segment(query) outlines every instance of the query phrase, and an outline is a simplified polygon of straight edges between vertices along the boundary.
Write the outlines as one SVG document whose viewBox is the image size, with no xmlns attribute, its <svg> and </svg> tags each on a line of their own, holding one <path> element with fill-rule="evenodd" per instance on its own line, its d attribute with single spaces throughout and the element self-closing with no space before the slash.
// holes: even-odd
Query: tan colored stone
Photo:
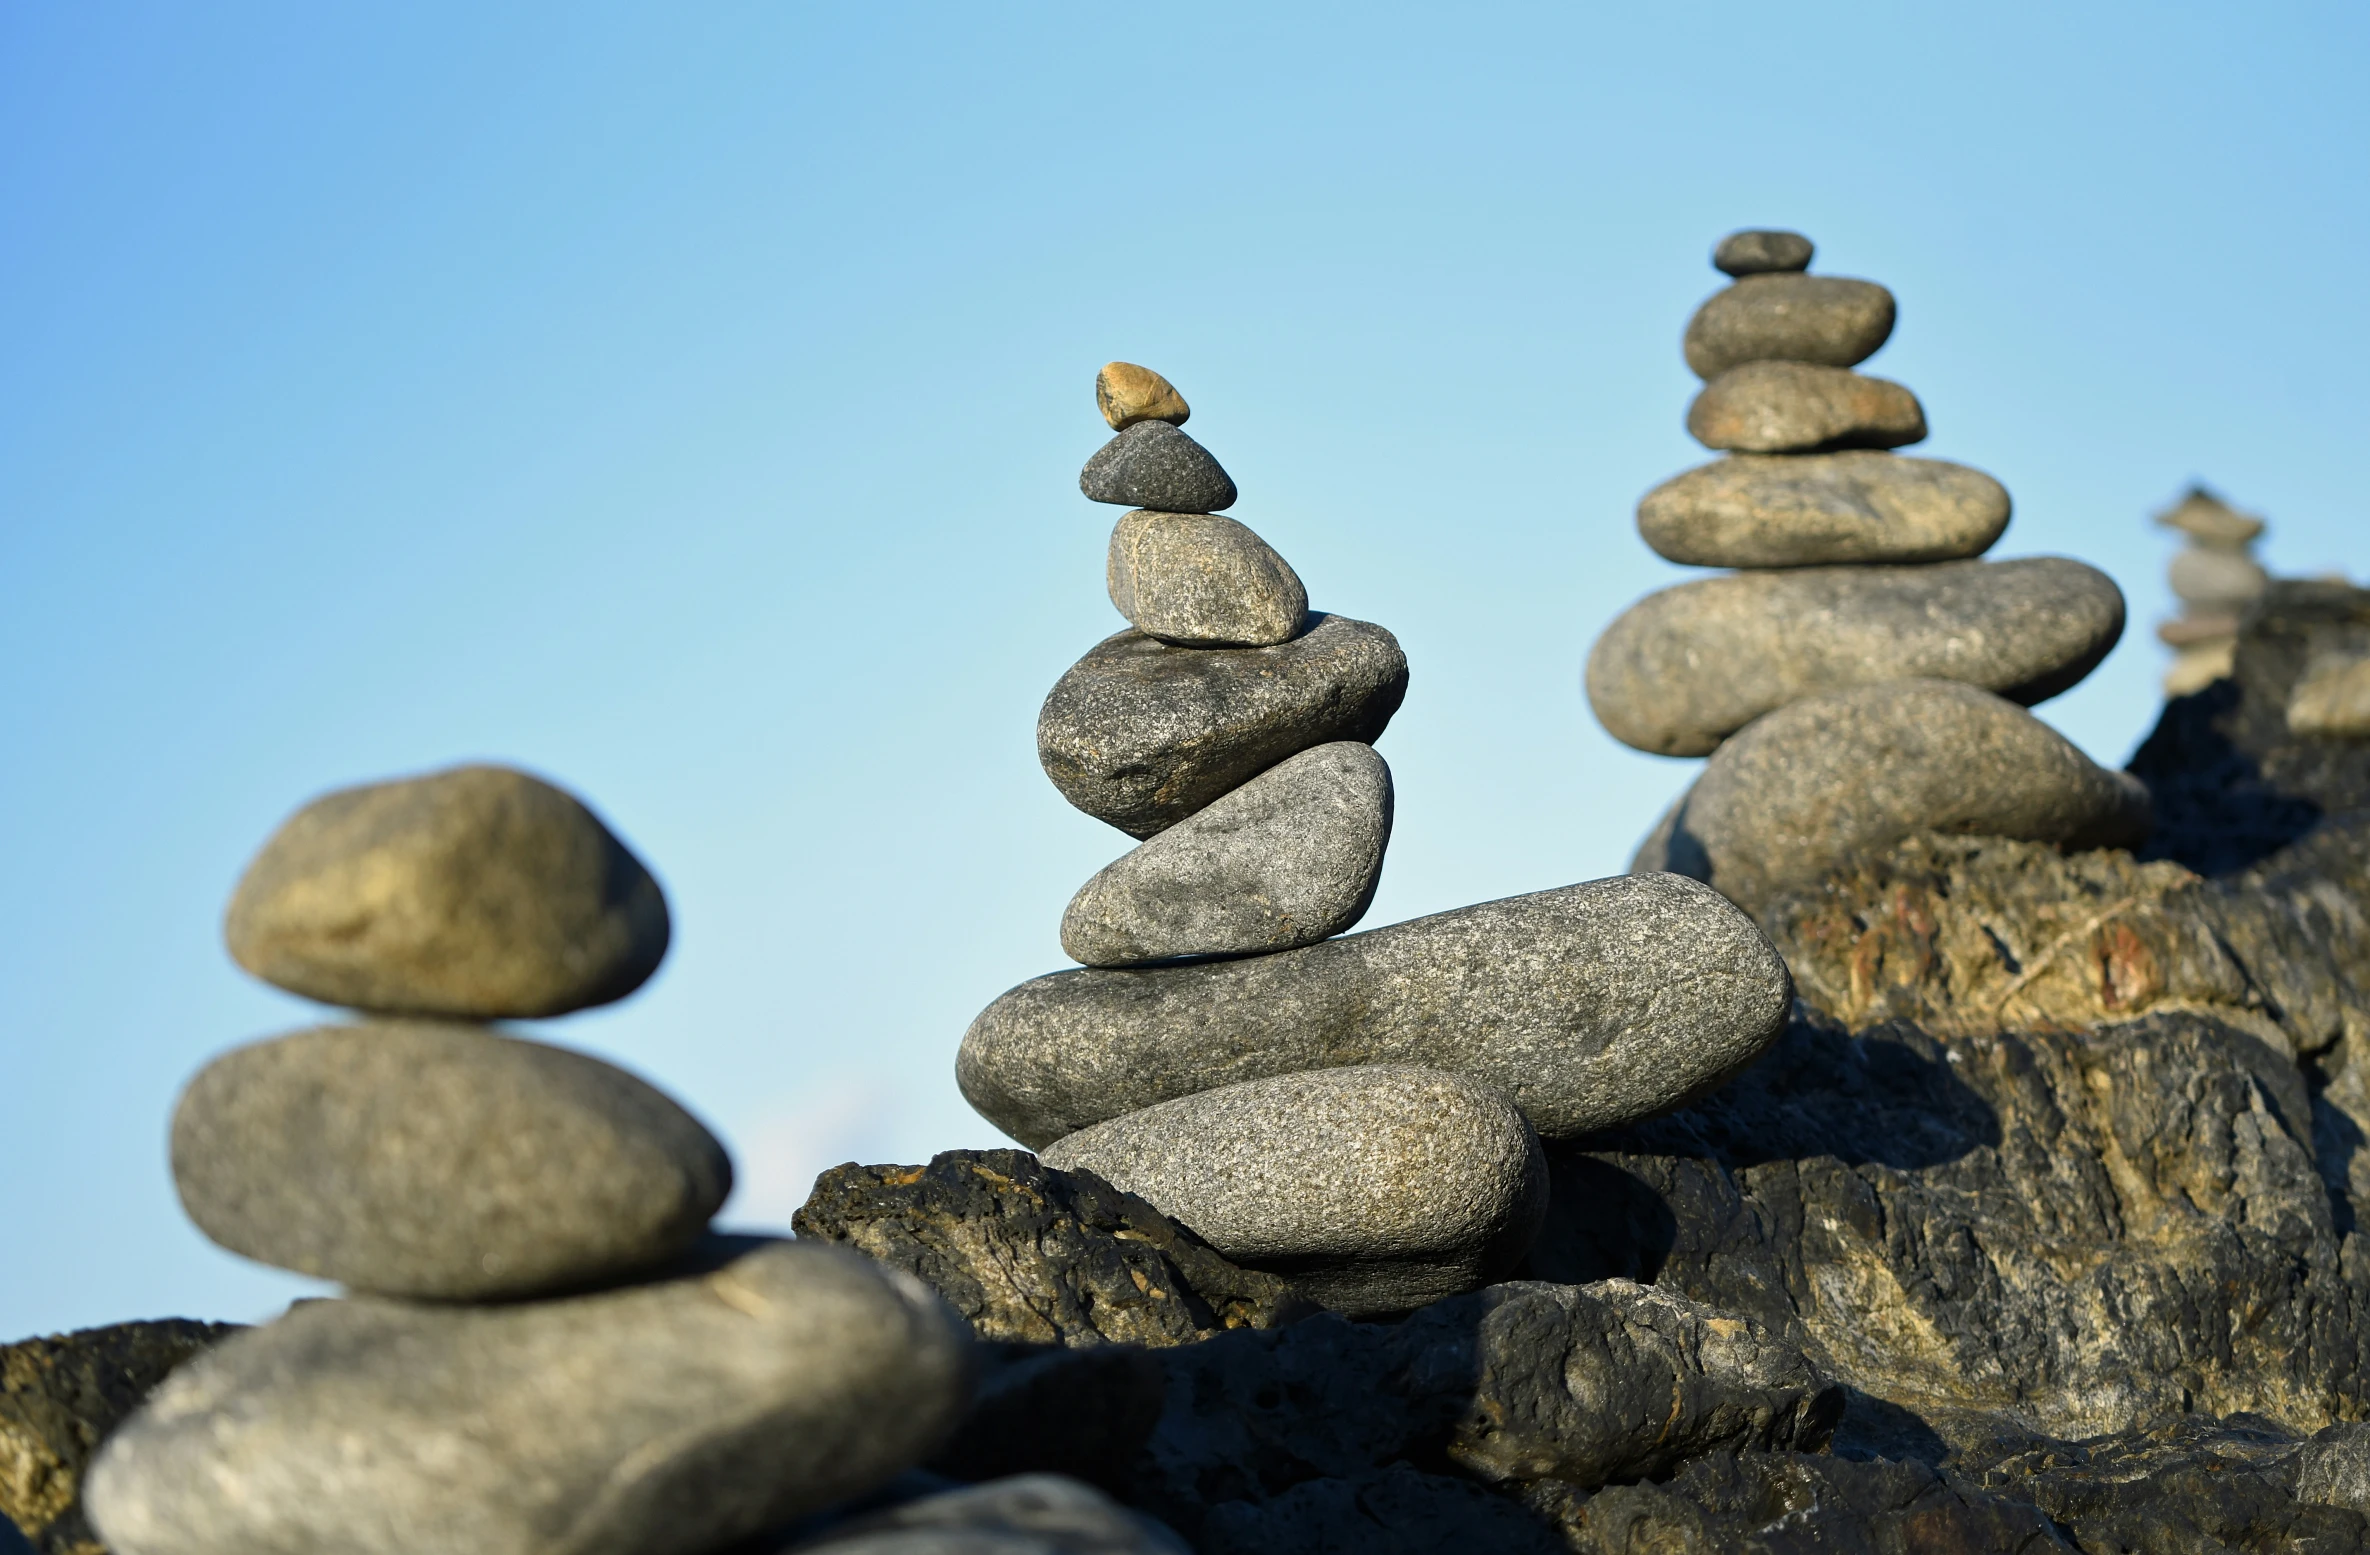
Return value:
<svg viewBox="0 0 2370 1555">
<path fill-rule="evenodd" d="M 1190 416 L 1189 406 L 1172 384 L 1156 371 L 1131 363 L 1115 361 L 1106 364 L 1096 375 L 1095 390 L 1098 407 L 1108 424 L 1116 431 L 1143 421 L 1156 420 L 1182 426 Z"/>
<path fill-rule="evenodd" d="M 1896 304 L 1889 290 L 1875 283 L 1848 278 L 1787 273 L 1748 274 L 1701 305 L 1684 332 L 1683 351 L 1690 368 L 1704 380 L 1751 361 L 1787 360 L 1839 368 L 1855 366 L 1883 346 L 1895 324 Z"/>
<path fill-rule="evenodd" d="M 1756 361 L 1727 370 L 1710 381 L 1691 404 L 1687 416 L 1687 430 L 1699 441 L 1714 449 L 1750 453 L 1801 453 L 1840 448 L 1891 448 L 1920 441 L 1928 434 L 1922 408 L 1911 392 L 1898 383 L 1836 368 L 1789 361 Z"/>
<path fill-rule="evenodd" d="M 2287 710 L 2287 725 L 2298 735 L 2333 737 L 2358 737 L 2370 733 L 2370 656 L 2355 654 L 2328 654 L 2311 661 L 2293 691 Z"/>
<path fill-rule="evenodd" d="M 2204 486 L 2193 486 L 2177 504 L 2156 515 L 2156 522 L 2184 534 L 2199 544 L 2213 549 L 2242 551 L 2263 533 L 2266 526 L 2262 519 L 2236 511 Z"/>
</svg>

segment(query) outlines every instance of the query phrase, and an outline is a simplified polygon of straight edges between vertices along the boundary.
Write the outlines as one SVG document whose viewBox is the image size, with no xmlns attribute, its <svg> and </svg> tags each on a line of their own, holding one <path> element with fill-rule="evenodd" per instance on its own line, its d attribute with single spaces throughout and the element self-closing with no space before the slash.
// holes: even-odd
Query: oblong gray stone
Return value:
<svg viewBox="0 0 2370 1555">
<path fill-rule="evenodd" d="M 1231 506 L 1237 498 L 1236 486 L 1214 457 L 1193 438 L 1168 421 L 1150 420 L 1136 423 L 1118 432 L 1084 464 L 1080 479 L 1081 490 L 1091 500 L 1137 508 L 1180 513 L 1212 513 Z"/>
<path fill-rule="evenodd" d="M 1353 1315 L 1406 1311 L 1479 1286 L 1507 1272 L 1527 1251 L 1547 1210 L 1547 1169 L 1536 1135 L 1510 1101 L 1473 1080 L 1415 1065 L 1366 1065 L 1260 1078 L 1178 1098 L 1071 1134 L 1040 1152 L 1048 1167 L 1093 1172 L 1114 1186 L 1142 1197 L 1234 1261 L 1288 1276 L 1314 1301 Z"/>
<path fill-rule="evenodd" d="M 1636 748 L 1681 757 L 1707 754 L 1758 716 L 1806 696 L 1853 685 L 1922 678 L 1964 681 L 2028 706 L 2063 692 L 2084 678 L 2118 642 L 2125 623 L 2124 601 L 2112 578 L 2085 564 L 2061 557 L 1995 562 L 1969 561 L 1910 567 L 1843 567 L 1736 573 L 1701 579 L 1648 595 L 1618 617 L 1592 647 L 1584 679 L 1591 707 L 1610 734 Z"/>
<path fill-rule="evenodd" d="M 2269 574 L 2250 557 L 2240 552 L 2192 546 L 2175 555 L 2168 570 L 2173 593 L 2187 606 L 2197 609 L 2242 612 L 2268 589 Z"/>
<path fill-rule="evenodd" d="M 1839 368 L 1853 367 L 1883 346 L 1894 327 L 1896 311 L 1893 295 L 1883 286 L 1865 280 L 1791 273 L 1748 274 L 1704 302 L 1692 317 L 1685 332 L 1683 349 L 1688 366 L 1707 381 L 1748 362 L 1780 360 Z"/>
<path fill-rule="evenodd" d="M 224 1555 L 333 1550 L 361 1555 L 628 1555 L 713 1549 L 874 1488 L 926 1455 L 957 1421 L 969 1393 L 969 1342 L 952 1313 L 911 1278 L 836 1248 L 781 1241 L 699 1275 L 559 1301 L 449 1308 L 367 1298 L 307 1303 L 183 1366 L 104 1446 L 85 1491 L 92 1519 L 117 1555 Z"/>
<path fill-rule="evenodd" d="M 1334 740 L 1371 743 L 1381 735 L 1406 694 L 1407 664 L 1395 638 L 1381 626 L 1319 613 L 1300 637 L 1269 648 L 1211 650 L 1173 647 L 1131 630 L 1106 639 L 1063 675 L 1041 708 L 1037 732 L 1040 765 L 1074 806 L 1139 838 L 1153 836 L 1292 754 Z"/>
<path fill-rule="evenodd" d="M 1687 431 L 1709 448 L 1748 453 L 1803 453 L 1846 448 L 1888 448 L 1918 442 L 1928 435 L 1922 409 L 1913 394 L 1900 384 L 1839 369 L 1787 361 L 1755 361 L 1730 369 L 1709 382 L 1689 406 Z"/>
<path fill-rule="evenodd" d="M 1763 1051 L 1782 1030 L 1792 995 L 1785 965 L 1751 922 L 1708 889 L 1673 876 L 1635 876 L 1591 882 L 1462 908 L 1269 956 L 1175 967 L 1057 972 L 1017 986 L 981 1012 L 963 1038 L 956 1073 L 965 1096 L 986 1118 L 1032 1149 L 1121 1114 L 1236 1082 L 1354 1064 L 1413 1063 L 1462 1075 L 1504 1092 L 1544 1138 L 1562 1138 L 1643 1118 L 1705 1094 Z"/>
<path fill-rule="evenodd" d="M 2000 537 L 2011 517 L 2011 500 L 2003 485 L 1984 472 L 1952 463 L 1866 449 L 1819 454 L 1779 455 L 1735 454 L 1689 470 L 1647 493 L 1637 508 L 1638 529 L 1648 545 L 1667 560 L 1697 566 L 1766 568 L 1845 564 L 1926 563 L 1979 557 Z"/>
<path fill-rule="evenodd" d="M 234 1050 L 209 1063 L 186 1087 L 173 1116 L 170 1153 L 176 1186 L 190 1218 L 218 1244 L 250 1258 L 363 1290 L 410 1297 L 486 1300 L 578 1288 L 627 1276 L 676 1256 L 698 1238 L 729 1192 L 733 1174 L 725 1150 L 697 1120 L 646 1082 L 588 1055 L 456 1024 L 393 1021 L 309 1029 Z"/>
<path fill-rule="evenodd" d="M 1727 235 L 1715 248 L 1712 262 L 1717 269 L 1733 277 L 1770 273 L 1799 272 L 1807 269 L 1815 253 L 1813 242 L 1803 235 L 1782 229 L 1745 229 Z"/>
<path fill-rule="evenodd" d="M 227 910 L 224 936 L 233 959 L 254 975 L 308 998 L 370 1011 L 480 1019 L 547 1017 L 625 997 L 656 971 L 669 941 L 669 918 L 662 893 L 641 862 L 576 798 L 523 772 L 495 766 L 464 766 L 420 777 L 344 789 L 316 799 L 283 824 L 248 867 Z"/>
<path fill-rule="evenodd" d="M 2149 830 L 2147 789 L 2127 773 L 2107 771 L 2023 708 L 1975 687 L 1949 681 L 1913 680 L 1837 691 L 1796 702 L 1755 722 L 1718 750 L 1685 796 L 1664 816 L 1632 862 L 1634 871 L 1672 871 L 1706 881 L 1751 912 L 1759 912 L 1787 891 L 1814 883 L 1854 857 L 1923 830 L 2006 837 L 2074 848 L 2135 846 Z"/>
<path fill-rule="evenodd" d="M 1377 886 L 1391 826 L 1393 793 L 1388 767 L 1369 745 L 1344 741 L 1321 745 L 1287 759 L 1110 864 L 1082 887 L 1066 910 L 1060 931 L 1064 951 L 1087 966 L 1123 966 L 1178 957 L 1271 953 L 1315 942 L 1350 929 L 1365 914 Z"/>
<path fill-rule="evenodd" d="M 1114 528 L 1107 555 L 1106 582 L 1112 603 L 1138 631 L 1174 645 L 1197 647 L 1251 647 L 1281 644 L 1299 633 L 1307 617 L 1307 596 L 1300 579 L 1284 559 L 1247 527 L 1224 516 L 1136 510 L 1124 515 Z"/>
</svg>

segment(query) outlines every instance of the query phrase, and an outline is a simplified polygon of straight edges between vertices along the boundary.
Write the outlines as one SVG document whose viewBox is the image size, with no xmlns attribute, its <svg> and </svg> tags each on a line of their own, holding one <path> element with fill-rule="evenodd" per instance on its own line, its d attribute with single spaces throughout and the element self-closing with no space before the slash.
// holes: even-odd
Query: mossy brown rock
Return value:
<svg viewBox="0 0 2370 1555">
<path fill-rule="evenodd" d="M 1895 300 L 1885 287 L 1863 280 L 1789 273 L 1748 274 L 1703 303 L 1686 327 L 1684 351 L 1688 366 L 1707 381 L 1748 362 L 1783 360 L 1843 369 L 1854 366 L 1882 347 L 1895 325 Z"/>
<path fill-rule="evenodd" d="M 1710 448 L 1743 453 L 1784 454 L 1855 448 L 1886 449 L 1919 442 L 1928 434 L 1922 409 L 1912 392 L 1897 383 L 1835 368 L 1783 361 L 1755 361 L 1727 370 L 1709 382 L 1689 406 L 1686 422 L 1689 433 Z"/>
</svg>

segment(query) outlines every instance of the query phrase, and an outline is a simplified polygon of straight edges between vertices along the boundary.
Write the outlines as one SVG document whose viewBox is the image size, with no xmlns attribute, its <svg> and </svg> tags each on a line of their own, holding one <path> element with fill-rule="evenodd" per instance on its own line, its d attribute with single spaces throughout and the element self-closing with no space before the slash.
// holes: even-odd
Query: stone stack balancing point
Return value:
<svg viewBox="0 0 2370 1555">
<path fill-rule="evenodd" d="M 1982 471 L 1884 451 L 1925 437 L 1924 409 L 1906 387 L 1852 370 L 1886 342 L 1896 321 L 1892 295 L 1875 283 L 1807 275 L 1811 242 L 1787 231 L 1746 231 L 1721 241 L 1713 263 L 1736 281 L 1703 304 L 1685 331 L 1685 359 L 1707 383 L 1687 412 L 1690 432 L 1730 456 L 1668 480 L 1639 502 L 1638 530 L 1656 552 L 1682 564 L 1738 570 L 1648 595 L 1615 620 L 1590 651 L 1584 684 L 1593 712 L 1618 740 L 1657 754 L 1711 757 L 1710 766 L 1639 851 L 1633 869 L 1691 874 L 1754 911 L 1852 856 L 1920 829 L 1973 830 L 2076 847 L 2137 840 L 2147 828 L 2145 795 L 2132 780 L 2103 771 L 2021 708 L 2071 689 L 2115 647 L 2126 621 L 2122 594 L 2102 572 L 2066 558 L 1981 562 L 2010 519 L 2008 492 Z"/>
</svg>

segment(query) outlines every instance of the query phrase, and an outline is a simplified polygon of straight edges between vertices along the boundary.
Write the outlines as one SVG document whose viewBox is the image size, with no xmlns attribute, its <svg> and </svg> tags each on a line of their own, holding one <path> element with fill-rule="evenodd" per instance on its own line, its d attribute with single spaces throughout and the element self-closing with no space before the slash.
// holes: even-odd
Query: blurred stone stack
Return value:
<svg viewBox="0 0 2370 1555">
<path fill-rule="evenodd" d="M 1062 919 L 1062 944 L 1086 966 L 1016 987 L 979 1016 L 963 1040 L 957 1076 L 975 1107 L 1054 1166 L 1087 1170 L 1148 1200 L 1235 1261 L 1294 1277 L 1313 1298 L 1351 1313 L 1404 1311 L 1502 1275 L 1525 1251 L 1545 1206 L 1539 1135 L 1562 1137 L 1647 1116 L 1711 1089 L 1775 1040 L 1789 1004 L 1784 968 L 1743 915 L 1700 886 L 1671 878 L 1606 880 L 1463 909 L 1343 939 L 1372 901 L 1393 816 L 1389 769 L 1371 747 L 1402 702 L 1408 671 L 1397 641 L 1381 627 L 1309 609 L 1300 579 L 1274 550 L 1222 510 L 1238 493 L 1218 461 L 1181 429 L 1190 411 L 1168 380 L 1134 364 L 1110 363 L 1097 378 L 1097 400 L 1116 435 L 1087 461 L 1080 483 L 1090 499 L 1129 507 L 1110 537 L 1106 584 L 1129 628 L 1094 648 L 1059 680 L 1041 710 L 1037 740 L 1044 770 L 1072 805 L 1143 841 L 1081 888 Z"/>
<path fill-rule="evenodd" d="M 2191 694 L 2230 674 L 2242 616 L 2267 589 L 2270 577 L 2250 553 L 2266 527 L 2262 519 L 2236 511 L 2206 487 L 2197 484 L 2171 507 L 2156 516 L 2156 522 L 2182 534 L 2188 542 L 2169 567 L 2171 587 L 2182 606 L 2181 616 L 2158 627 L 2158 637 L 2177 654 L 2163 681 L 2168 696 Z"/>
<path fill-rule="evenodd" d="M 1688 431 L 1724 456 L 1648 492 L 1636 515 L 1642 537 L 1669 561 L 1734 570 L 1648 595 L 1616 620 L 1590 652 L 1585 687 L 1596 716 L 1617 739 L 1650 753 L 1711 758 L 1702 775 L 1652 832 L 1632 867 L 1702 878 L 1751 911 L 1857 852 L 1919 830 L 1965 831 L 2077 846 L 2133 840 L 2146 829 L 2146 794 L 2132 778 L 2103 770 L 2023 709 L 2078 684 L 2117 642 L 2125 620 L 2121 593 L 2104 573 L 2062 557 L 1980 562 L 2010 519 L 2008 493 L 1981 470 L 1889 452 L 1926 436 L 1925 412 L 1907 387 L 1850 370 L 1886 343 L 1896 318 L 1892 294 L 1870 281 L 1807 274 L 1814 246 L 1795 232 L 1742 231 L 1719 243 L 1713 263 L 1735 281 L 1701 305 L 1684 334 L 1687 363 L 1706 383 L 1687 412 Z"/>
<path fill-rule="evenodd" d="M 289 819 L 247 870 L 227 914 L 226 939 L 240 965 L 291 992 L 358 1011 L 362 1019 L 282 1035 L 220 1056 L 190 1082 L 172 1120 L 171 1167 L 184 1206 L 203 1232 L 233 1252 L 347 1287 L 224 1343 L 181 1368 L 108 1442 L 84 1487 L 87 1512 L 116 1555 L 216 1555 L 259 1550 L 466 1551 L 511 1555 L 713 1549 L 870 1491 L 920 1460 L 956 1422 L 969 1397 L 968 1339 L 949 1311 L 914 1281 L 836 1248 L 709 1232 L 733 1179 L 726 1152 L 700 1123 L 645 1081 L 582 1053 L 504 1034 L 487 1022 L 555 1016 L 627 996 L 660 965 L 670 920 L 658 883 L 592 812 L 566 793 L 518 771 L 480 766 L 329 794 Z"/>
</svg>

